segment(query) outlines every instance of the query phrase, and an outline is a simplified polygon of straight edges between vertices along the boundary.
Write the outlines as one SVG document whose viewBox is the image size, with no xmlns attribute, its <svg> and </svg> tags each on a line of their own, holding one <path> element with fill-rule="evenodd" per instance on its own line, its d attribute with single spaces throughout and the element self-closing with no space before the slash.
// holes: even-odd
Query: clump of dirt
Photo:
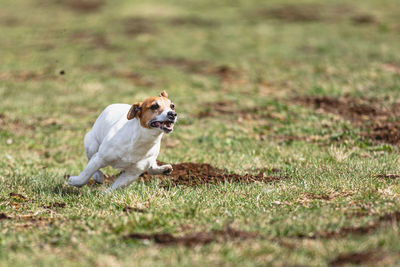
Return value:
<svg viewBox="0 0 400 267">
<path fill-rule="evenodd" d="M 156 32 L 156 29 L 151 21 L 145 18 L 139 17 L 130 17 L 123 20 L 122 19 L 122 24 L 125 30 L 126 35 L 131 36 L 136 36 L 142 34 L 151 34 Z"/>
<path fill-rule="evenodd" d="M 337 114 L 351 121 L 356 126 L 362 129 L 362 136 L 375 140 L 378 142 L 394 144 L 400 144 L 400 104 L 398 103 L 383 107 L 380 100 L 375 99 L 353 98 L 346 96 L 338 98 L 326 97 L 311 96 L 307 97 L 299 97 L 294 99 L 294 101 L 303 105 L 312 107 L 318 110 L 325 112 Z"/>
<path fill-rule="evenodd" d="M 164 187 L 181 185 L 188 186 L 197 186 L 203 184 L 214 184 L 227 182 L 242 183 L 263 182 L 265 183 L 279 181 L 285 177 L 281 176 L 264 176 L 264 172 L 261 172 L 256 175 L 247 174 L 241 175 L 233 173 L 229 173 L 225 171 L 214 167 L 206 163 L 189 163 L 172 164 L 173 170 L 170 175 L 157 175 L 156 177 L 165 182 Z M 144 181 L 152 179 L 152 176 L 146 174 L 141 177 Z"/>
<path fill-rule="evenodd" d="M 227 230 L 216 230 L 209 232 L 204 231 L 191 233 L 179 237 L 166 233 L 145 234 L 135 233 L 125 236 L 125 239 L 151 240 L 158 244 L 163 245 L 181 245 L 191 247 L 198 245 L 204 245 L 213 242 L 222 241 L 237 240 L 254 239 L 258 237 L 258 233 L 253 232 L 249 232 L 237 230 L 230 228 L 225 229 Z"/>
<path fill-rule="evenodd" d="M 89 13 L 98 11 L 105 3 L 104 0 L 58 0 L 58 3 L 68 7 L 69 8 L 77 12 L 84 13 Z"/>
<path fill-rule="evenodd" d="M 351 264 L 358 265 L 367 264 L 367 262 L 370 266 L 371 264 L 376 263 L 380 261 L 384 258 L 381 252 L 375 251 L 366 251 L 364 252 L 356 252 L 338 255 L 338 256 L 329 262 L 330 267 L 331 266 L 339 266 Z"/>
</svg>

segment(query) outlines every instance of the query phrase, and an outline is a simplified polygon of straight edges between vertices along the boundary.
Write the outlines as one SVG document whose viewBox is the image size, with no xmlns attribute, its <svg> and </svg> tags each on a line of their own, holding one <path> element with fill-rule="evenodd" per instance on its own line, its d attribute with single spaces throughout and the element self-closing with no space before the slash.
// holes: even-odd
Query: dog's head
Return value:
<svg viewBox="0 0 400 267">
<path fill-rule="evenodd" d="M 161 131 L 165 133 L 169 133 L 173 131 L 173 127 L 177 120 L 177 114 L 175 111 L 175 106 L 168 97 L 168 94 L 164 91 L 157 97 L 151 97 L 147 99 L 142 102 L 138 102 L 133 104 L 127 115 L 127 119 L 130 120 L 136 117 L 140 119 L 140 123 L 142 127 L 150 129 L 156 129 Z"/>
</svg>

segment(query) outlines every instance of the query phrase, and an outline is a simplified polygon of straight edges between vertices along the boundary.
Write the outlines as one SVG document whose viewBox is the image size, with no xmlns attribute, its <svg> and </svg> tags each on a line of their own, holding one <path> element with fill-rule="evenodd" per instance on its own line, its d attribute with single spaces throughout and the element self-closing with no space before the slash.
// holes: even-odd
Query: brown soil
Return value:
<svg viewBox="0 0 400 267">
<path fill-rule="evenodd" d="M 130 239 L 151 240 L 158 244 L 163 245 L 180 245 L 192 247 L 198 245 L 203 245 L 218 241 L 222 242 L 232 240 L 238 240 L 253 239 L 257 238 L 258 234 L 254 232 L 249 232 L 237 230 L 230 228 L 225 229 L 227 230 L 216 230 L 209 232 L 196 232 L 187 234 L 183 236 L 177 237 L 173 235 L 167 233 L 145 234 L 135 233 L 125 236 L 125 239 Z"/>
<path fill-rule="evenodd" d="M 300 234 L 293 237 L 300 238 L 305 238 L 312 239 L 323 238 L 327 239 L 336 238 L 341 238 L 345 237 L 349 235 L 360 235 L 369 234 L 375 232 L 378 228 L 387 223 L 395 222 L 399 222 L 400 218 L 400 210 L 395 212 L 386 214 L 379 217 L 376 221 L 364 226 L 355 226 L 357 227 L 350 226 L 346 226 L 339 229 L 335 231 L 329 232 L 322 231 L 308 235 Z"/>
<path fill-rule="evenodd" d="M 339 6 L 326 6 L 319 4 L 300 4 L 298 5 L 294 4 L 292 5 L 284 5 L 279 7 L 267 9 L 263 9 L 255 12 L 255 16 L 259 18 L 270 19 L 268 18 L 276 19 L 281 21 L 290 22 L 304 22 L 327 21 L 336 21 L 341 19 L 351 11 L 350 7 L 345 5 Z"/>
<path fill-rule="evenodd" d="M 377 22 L 376 18 L 372 15 L 368 14 L 359 14 L 354 16 L 350 19 L 356 24 L 373 24 L 377 23 Z"/>
<path fill-rule="evenodd" d="M 330 266 L 339 266 L 351 264 L 358 265 L 367 264 L 367 262 L 370 266 L 371 264 L 376 263 L 380 261 L 384 258 L 381 252 L 375 251 L 368 251 L 364 252 L 357 252 L 345 254 L 341 254 L 337 256 L 337 257 L 330 261 Z"/>
<path fill-rule="evenodd" d="M 58 3 L 68 7 L 69 8 L 77 12 L 84 13 L 89 13 L 98 11 L 105 3 L 104 0 L 58 0 Z"/>
<path fill-rule="evenodd" d="M 356 126 L 362 129 L 361 135 L 374 140 L 378 142 L 394 144 L 400 144 L 400 120 L 397 119 L 400 117 L 400 104 L 394 104 L 384 107 L 382 102 L 375 99 L 371 99 L 351 98 L 347 96 L 338 98 L 309 96 L 311 97 L 295 98 L 294 101 L 306 106 L 310 106 L 318 110 L 325 112 L 337 114 L 351 121 Z"/>
<path fill-rule="evenodd" d="M 149 20 L 141 17 L 132 17 L 122 20 L 122 24 L 125 30 L 125 33 L 130 36 L 134 36 L 142 34 L 148 34 L 155 33 L 156 31 L 155 27 L 153 25 L 152 21 Z"/>
<path fill-rule="evenodd" d="M 263 182 L 265 183 L 278 181 L 285 178 L 282 176 L 264 176 L 264 172 L 261 172 L 256 175 L 247 174 L 241 175 L 233 173 L 229 173 L 225 171 L 214 167 L 206 163 L 181 163 L 177 164 L 172 164 L 173 170 L 170 175 L 157 175 L 156 177 L 165 182 L 164 187 L 181 185 L 188 186 L 197 186 L 203 184 L 214 184 L 226 182 L 246 183 L 259 182 Z M 146 174 L 141 177 L 144 181 L 152 179 L 152 176 Z"/>
</svg>

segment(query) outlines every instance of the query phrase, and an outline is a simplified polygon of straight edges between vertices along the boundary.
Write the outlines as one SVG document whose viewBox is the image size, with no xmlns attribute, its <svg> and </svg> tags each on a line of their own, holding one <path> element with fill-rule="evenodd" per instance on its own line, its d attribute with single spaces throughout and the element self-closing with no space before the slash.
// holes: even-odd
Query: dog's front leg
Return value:
<svg viewBox="0 0 400 267">
<path fill-rule="evenodd" d="M 137 180 L 142 172 L 137 170 L 133 171 L 126 171 L 121 174 L 120 175 L 111 186 L 104 192 L 107 193 L 117 189 L 125 187 L 132 183 L 133 181 Z"/>
<path fill-rule="evenodd" d="M 164 165 L 160 166 L 159 167 L 155 161 L 150 168 L 149 168 L 147 172 L 151 175 L 164 174 L 170 174 L 173 170 L 172 166 L 169 164 Z"/>
<path fill-rule="evenodd" d="M 105 166 L 105 164 L 102 158 L 96 153 L 96 154 L 92 156 L 92 157 L 83 171 L 77 176 L 70 176 L 68 180 L 68 184 L 70 185 L 79 187 L 85 185 L 96 171 Z"/>
</svg>

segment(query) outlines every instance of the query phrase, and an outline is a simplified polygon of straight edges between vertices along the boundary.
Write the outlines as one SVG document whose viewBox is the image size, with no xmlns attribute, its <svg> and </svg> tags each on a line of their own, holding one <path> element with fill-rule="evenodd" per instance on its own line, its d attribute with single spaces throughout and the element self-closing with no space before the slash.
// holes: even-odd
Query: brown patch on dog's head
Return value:
<svg viewBox="0 0 400 267">
<path fill-rule="evenodd" d="M 153 128 L 148 124 L 152 121 L 166 109 L 170 109 L 175 110 L 174 106 L 169 98 L 168 100 L 168 95 L 166 91 L 162 91 L 158 97 L 152 97 L 148 98 L 142 102 L 133 104 L 127 116 L 128 120 L 138 117 L 140 121 L 142 127 L 150 129 Z"/>
</svg>

